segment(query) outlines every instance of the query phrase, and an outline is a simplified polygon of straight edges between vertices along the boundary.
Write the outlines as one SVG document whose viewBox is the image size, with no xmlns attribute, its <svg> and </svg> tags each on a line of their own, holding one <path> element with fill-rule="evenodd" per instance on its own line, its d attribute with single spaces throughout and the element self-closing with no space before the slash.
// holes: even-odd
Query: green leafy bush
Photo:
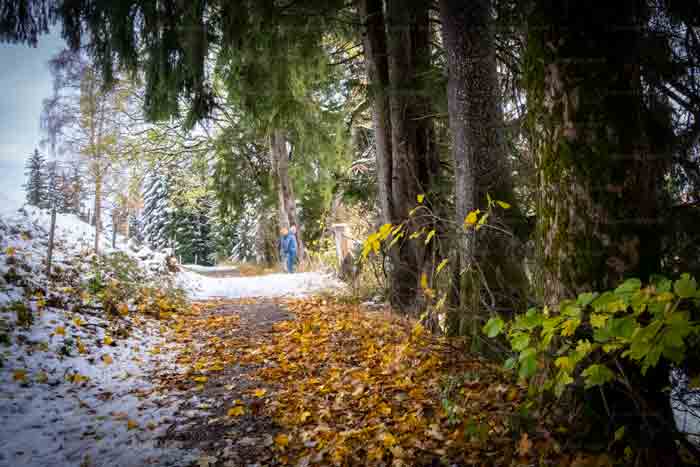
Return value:
<svg viewBox="0 0 700 467">
<path fill-rule="evenodd" d="M 694 318 L 700 306 L 700 295 L 696 280 L 686 273 L 679 280 L 672 281 L 662 276 L 656 276 L 643 288 L 640 279 L 629 279 L 614 290 L 598 293 L 582 293 L 574 300 L 561 301 L 556 310 L 533 308 L 507 323 L 500 317 L 492 317 L 482 329 L 489 338 L 505 333 L 515 356 L 506 361 L 506 367 L 516 369 L 521 378 L 531 378 L 541 369 L 545 374 L 544 384 L 539 387 L 544 391 L 551 391 L 559 397 L 566 388 L 578 381 L 587 389 L 605 384 L 623 378 L 618 362 L 625 360 L 638 366 L 643 376 L 663 358 L 677 365 L 683 364 L 688 355 L 688 340 L 698 336 L 700 328 Z"/>
</svg>

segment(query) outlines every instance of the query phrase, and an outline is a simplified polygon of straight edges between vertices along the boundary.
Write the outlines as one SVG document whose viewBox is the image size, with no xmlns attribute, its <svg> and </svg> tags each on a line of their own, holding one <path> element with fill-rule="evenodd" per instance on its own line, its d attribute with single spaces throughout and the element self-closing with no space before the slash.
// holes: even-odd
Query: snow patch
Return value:
<svg viewBox="0 0 700 467">
<path fill-rule="evenodd" d="M 180 283 L 188 292 L 191 299 L 198 300 L 212 298 L 238 298 L 261 297 L 302 296 L 319 292 L 323 290 L 340 288 L 344 285 L 330 275 L 316 272 L 309 272 L 289 274 L 272 274 L 260 276 L 223 278 L 203 276 L 195 272 L 184 270 L 177 275 Z"/>
</svg>

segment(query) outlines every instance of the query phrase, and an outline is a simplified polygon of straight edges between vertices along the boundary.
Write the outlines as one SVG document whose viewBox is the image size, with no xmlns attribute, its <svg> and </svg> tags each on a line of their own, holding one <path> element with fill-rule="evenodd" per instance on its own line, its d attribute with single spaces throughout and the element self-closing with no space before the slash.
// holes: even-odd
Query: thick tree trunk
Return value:
<svg viewBox="0 0 700 467">
<path fill-rule="evenodd" d="M 439 170 L 439 166 L 435 149 L 432 122 L 427 116 L 431 104 L 422 89 L 421 77 L 429 70 L 431 37 L 427 3 L 415 0 L 409 2 L 394 0 L 356 0 L 363 23 L 363 44 L 372 100 L 378 175 L 378 194 L 382 221 L 386 223 L 400 223 L 407 219 L 409 211 L 415 206 L 417 194 L 428 193 Z M 391 262 L 389 282 L 392 305 L 401 310 L 410 310 L 415 307 L 418 295 L 420 274 L 430 265 L 428 250 L 419 242 L 405 241 L 394 246 L 389 252 Z M 425 226 L 411 220 L 410 231 Z"/>
<path fill-rule="evenodd" d="M 651 131 L 653 119 L 644 104 L 640 75 L 642 42 L 648 19 L 644 3 L 637 0 L 597 0 L 593 2 L 538 0 L 529 20 L 526 61 L 529 113 L 534 118 L 532 132 L 537 159 L 540 190 L 537 211 L 537 237 L 541 266 L 537 288 L 544 302 L 551 304 L 585 291 L 610 289 L 629 276 L 644 279 L 659 268 L 660 248 L 658 232 L 663 203 L 662 186 L 668 157 L 663 136 Z M 640 391 L 657 412 L 644 423 L 635 422 L 631 438 L 640 440 L 641 465 L 676 465 L 674 439 L 668 422 L 673 420 L 669 404 L 656 402 L 669 397 L 661 391 L 668 383 L 662 377 L 637 374 Z M 621 395 L 607 401 L 615 411 L 623 412 L 634 406 Z"/>
<path fill-rule="evenodd" d="M 270 147 L 273 163 L 273 169 L 275 173 L 275 179 L 278 196 L 279 224 L 280 228 L 288 228 L 295 224 L 299 230 L 300 227 L 297 221 L 296 208 L 296 203 L 293 190 L 293 186 L 289 174 L 289 155 L 287 149 L 287 142 L 283 131 L 279 129 L 272 130 Z M 303 259 L 304 249 L 301 237 L 301 229 L 297 232 L 298 250 L 298 257 Z"/>
<path fill-rule="evenodd" d="M 483 273 L 493 301 L 490 305 L 498 309 L 512 309 L 526 288 L 526 279 L 523 271 L 522 258 L 510 237 L 489 229 L 464 231 L 463 222 L 469 211 L 477 208 L 484 209 L 487 192 L 495 199 L 504 200 L 514 206 L 511 172 L 506 159 L 500 97 L 496 66 L 495 43 L 491 13 L 491 0 L 478 0 L 468 3 L 458 0 L 440 0 L 440 10 L 443 36 L 448 68 L 448 109 L 455 174 L 455 219 L 457 230 L 459 260 L 455 266 L 459 270 L 472 271 L 476 261 Z M 455 276 L 460 288 L 459 303 L 461 310 L 452 322 L 459 332 L 464 332 L 464 319 L 475 321 L 479 310 L 480 275 L 468 273 L 463 277 Z M 488 221 L 512 233 L 518 227 L 513 224 L 521 218 L 515 206 L 510 212 L 504 214 L 497 210 Z M 474 316 L 464 316 L 465 310 Z"/>
<path fill-rule="evenodd" d="M 363 45 L 372 102 L 372 113 L 375 138 L 375 148 L 377 168 L 377 178 L 378 194 L 381 218 L 383 223 L 389 223 L 393 221 L 392 196 L 392 167 L 391 126 L 388 91 L 389 87 L 389 81 L 385 24 L 382 0 L 358 0 L 358 8 L 364 26 L 363 35 Z"/>
<path fill-rule="evenodd" d="M 429 193 L 436 169 L 436 156 L 432 142 L 432 121 L 426 116 L 429 106 L 421 79 L 429 71 L 430 57 L 430 34 L 428 4 L 417 0 L 411 1 L 388 0 L 386 9 L 387 33 L 388 74 L 390 86 L 389 101 L 391 128 L 392 167 L 391 171 L 392 221 L 396 223 L 409 219 L 409 213 L 416 205 L 417 194 Z M 392 255 L 392 302 L 398 309 L 407 310 L 414 308 L 420 287 L 419 279 L 428 264 L 427 248 L 420 242 L 407 241 Z M 413 219 L 409 220 L 409 230 L 414 231 L 426 226 Z"/>
<path fill-rule="evenodd" d="M 641 94 L 640 63 L 641 32 L 646 20 L 638 0 L 596 1 L 594 6 L 573 1 L 559 2 L 540 0 L 531 18 L 528 49 L 528 102 L 531 114 L 539 117 L 534 128 L 540 190 L 538 213 L 538 244 L 542 262 L 540 295 L 550 303 L 574 296 L 579 292 L 612 288 L 624 277 L 648 275 L 659 268 L 659 242 L 656 233 L 660 220 L 663 176 L 669 158 L 647 135 L 647 118 Z"/>
</svg>

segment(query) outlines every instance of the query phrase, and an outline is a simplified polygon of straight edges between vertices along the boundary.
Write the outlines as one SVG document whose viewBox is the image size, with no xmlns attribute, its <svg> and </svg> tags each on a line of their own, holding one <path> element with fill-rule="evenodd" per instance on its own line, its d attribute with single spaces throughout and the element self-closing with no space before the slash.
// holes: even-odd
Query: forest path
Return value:
<svg viewBox="0 0 700 467">
<path fill-rule="evenodd" d="M 269 465 L 274 464 L 273 438 L 281 429 L 270 417 L 261 413 L 268 388 L 252 374 L 261 367 L 247 360 L 248 354 L 272 338 L 274 324 L 294 317 L 276 301 L 269 299 L 241 299 L 237 300 L 213 300 L 197 303 L 195 307 L 199 314 L 188 317 L 184 326 L 175 325 L 168 339 L 178 343 L 177 363 L 189 369 L 184 373 L 160 373 L 155 376 L 165 393 L 171 392 L 174 398 L 181 401 L 174 416 L 175 421 L 160 439 L 164 446 L 198 451 L 202 453 L 198 464 L 210 466 L 233 466 L 254 464 Z"/>
<path fill-rule="evenodd" d="M 172 359 L 171 369 L 152 375 L 163 397 L 178 407 L 171 423 L 160 438 L 161 446 L 198 453 L 197 465 L 207 467 L 274 465 L 507 465 L 539 455 L 559 457 L 551 439 L 542 440 L 536 453 L 532 442 L 513 430 L 512 422 L 526 387 L 515 385 L 512 375 L 499 366 L 467 353 L 461 341 L 435 337 L 414 322 L 385 310 L 368 310 L 355 303 L 328 297 L 310 296 L 299 298 L 252 298 L 209 300 L 195 303 L 191 313 L 169 321 L 163 335 Z"/>
</svg>

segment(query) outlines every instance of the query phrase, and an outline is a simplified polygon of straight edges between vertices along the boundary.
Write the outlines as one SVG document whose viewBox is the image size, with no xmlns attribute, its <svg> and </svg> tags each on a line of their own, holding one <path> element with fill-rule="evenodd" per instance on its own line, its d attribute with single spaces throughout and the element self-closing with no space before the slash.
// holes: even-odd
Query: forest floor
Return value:
<svg viewBox="0 0 700 467">
<path fill-rule="evenodd" d="M 175 414 L 175 421 L 161 438 L 165 445 L 181 449 L 195 449 L 200 453 L 199 466 L 308 465 L 528 465 L 537 458 L 559 457 L 556 441 L 548 435 L 534 440 L 513 429 L 525 391 L 499 366 L 476 357 L 467 357 L 461 342 L 433 337 L 420 326 L 384 310 L 371 310 L 335 298 L 318 296 L 292 299 L 246 299 L 197 302 L 191 315 L 172 322 L 166 340 L 171 343 L 168 351 L 177 353 L 176 362 L 188 370 L 155 375 L 164 394 L 171 390 L 189 403 L 182 404 Z"/>
</svg>

